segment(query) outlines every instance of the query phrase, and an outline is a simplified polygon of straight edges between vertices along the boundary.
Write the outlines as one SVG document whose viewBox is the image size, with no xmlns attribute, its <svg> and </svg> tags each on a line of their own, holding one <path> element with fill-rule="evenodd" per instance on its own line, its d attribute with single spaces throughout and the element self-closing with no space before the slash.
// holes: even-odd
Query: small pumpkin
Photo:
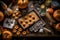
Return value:
<svg viewBox="0 0 60 40">
<path fill-rule="evenodd" d="M 53 15 L 54 18 L 58 21 L 60 21 L 60 10 L 56 10 Z"/>
<path fill-rule="evenodd" d="M 28 5 L 28 0 L 18 0 L 18 4 L 19 8 L 21 8 L 22 9 L 27 7 Z"/>
<path fill-rule="evenodd" d="M 0 11 L 0 20 L 1 22 L 4 18 L 4 16 L 3 12 Z"/>
<path fill-rule="evenodd" d="M 54 11 L 52 8 L 48 8 L 47 11 L 48 12 L 52 14 L 53 14 L 53 10 Z"/>
<path fill-rule="evenodd" d="M 55 29 L 58 31 L 60 31 L 60 23 L 58 23 L 57 25 L 56 23 Z"/>
</svg>

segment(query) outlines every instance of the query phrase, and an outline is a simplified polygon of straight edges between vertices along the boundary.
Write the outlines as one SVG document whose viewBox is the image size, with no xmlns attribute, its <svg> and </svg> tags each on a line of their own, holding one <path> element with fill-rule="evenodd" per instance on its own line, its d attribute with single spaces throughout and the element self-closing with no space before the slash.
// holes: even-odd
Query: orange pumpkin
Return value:
<svg viewBox="0 0 60 40">
<path fill-rule="evenodd" d="M 52 14 L 53 13 L 53 9 L 52 8 L 48 8 L 47 11 L 48 12 Z"/>
<path fill-rule="evenodd" d="M 0 10 L 0 20 L 1 22 L 4 18 L 4 15 Z"/>
<path fill-rule="evenodd" d="M 58 23 L 57 25 L 56 23 L 55 29 L 58 31 L 60 31 L 60 23 Z"/>
<path fill-rule="evenodd" d="M 28 5 L 28 0 L 18 0 L 18 4 L 19 8 L 21 8 L 22 9 L 27 7 Z"/>
<path fill-rule="evenodd" d="M 53 15 L 54 18 L 58 21 L 60 21 L 60 10 L 56 10 Z"/>
</svg>

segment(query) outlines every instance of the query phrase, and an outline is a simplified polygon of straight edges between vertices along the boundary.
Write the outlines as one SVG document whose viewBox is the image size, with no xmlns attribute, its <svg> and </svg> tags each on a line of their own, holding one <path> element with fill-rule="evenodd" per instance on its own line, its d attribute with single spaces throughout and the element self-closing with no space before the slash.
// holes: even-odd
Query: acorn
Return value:
<svg viewBox="0 0 60 40">
<path fill-rule="evenodd" d="M 60 21 L 60 10 L 56 10 L 53 15 L 54 19 L 57 19 L 55 20 Z"/>
</svg>

